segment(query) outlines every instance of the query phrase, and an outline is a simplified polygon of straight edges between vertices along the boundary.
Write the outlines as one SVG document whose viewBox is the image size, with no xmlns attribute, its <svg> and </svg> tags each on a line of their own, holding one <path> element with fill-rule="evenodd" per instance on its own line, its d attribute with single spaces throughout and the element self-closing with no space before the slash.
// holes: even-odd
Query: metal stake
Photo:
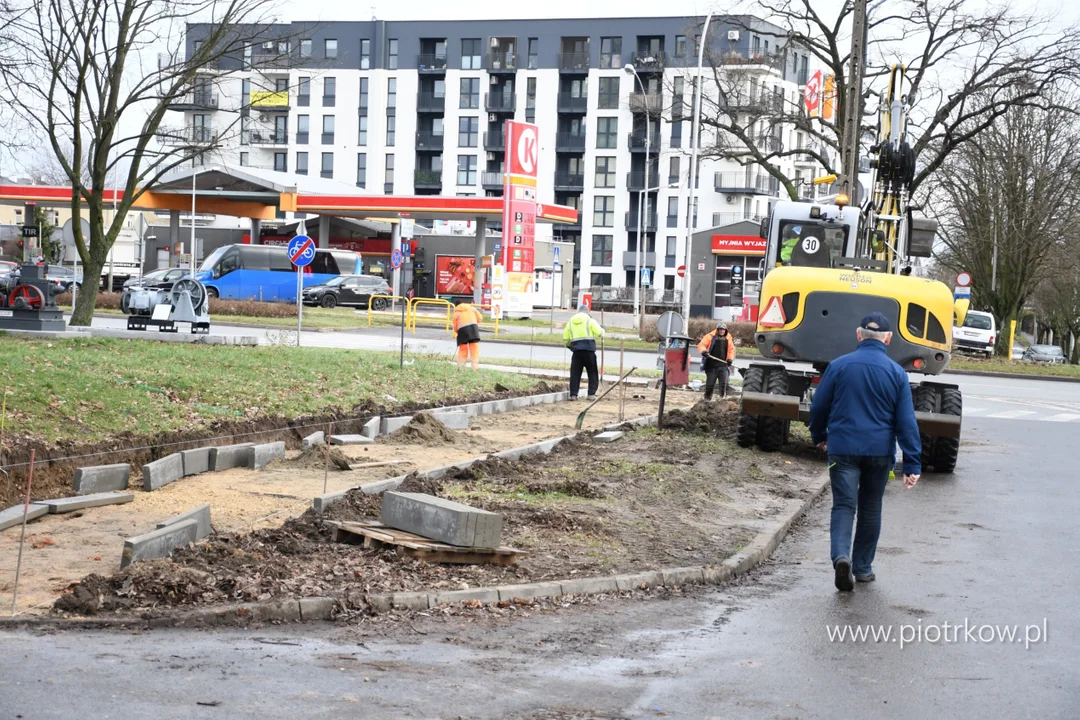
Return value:
<svg viewBox="0 0 1080 720">
<path fill-rule="evenodd" d="M 324 477 L 323 495 L 327 494 L 328 474 L 328 470 L 330 458 L 330 443 L 333 432 L 333 423 L 331 422 L 328 427 L 325 443 L 326 450 L 325 454 Z"/>
<path fill-rule="evenodd" d="M 12 591 L 13 595 L 12 604 L 11 615 L 13 618 L 16 614 L 17 591 L 21 568 L 21 561 L 25 536 L 25 532 L 30 501 L 32 478 L 36 451 L 31 449 L 30 459 L 22 525 L 20 537 L 17 563 L 14 583 Z"/>
<path fill-rule="evenodd" d="M 625 383 L 620 383 L 619 412 L 619 421 L 624 422 L 625 388 Z M 620 340 L 620 354 L 619 375 L 622 377 L 624 369 L 625 340 Z"/>
</svg>

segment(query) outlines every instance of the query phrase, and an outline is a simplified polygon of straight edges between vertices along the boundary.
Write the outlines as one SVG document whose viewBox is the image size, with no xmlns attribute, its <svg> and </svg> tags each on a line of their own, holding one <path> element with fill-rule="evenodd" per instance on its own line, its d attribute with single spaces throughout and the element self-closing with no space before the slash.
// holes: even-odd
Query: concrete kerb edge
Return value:
<svg viewBox="0 0 1080 720">
<path fill-rule="evenodd" d="M 1014 373 L 1010 373 L 987 371 L 965 370 L 947 370 L 937 377 L 946 380 L 951 375 L 1025 380 L 1058 382 L 1071 383 L 1080 383 L 1080 378 L 1049 375 Z"/>
</svg>

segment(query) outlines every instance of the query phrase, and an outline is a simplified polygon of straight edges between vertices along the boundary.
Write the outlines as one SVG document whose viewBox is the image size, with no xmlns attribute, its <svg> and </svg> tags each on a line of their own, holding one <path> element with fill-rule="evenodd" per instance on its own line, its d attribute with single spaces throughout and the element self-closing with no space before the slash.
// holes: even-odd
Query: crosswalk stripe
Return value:
<svg viewBox="0 0 1080 720">
<path fill-rule="evenodd" d="M 963 407 L 963 415 L 974 415 L 986 412 L 989 410 L 987 408 Z"/>
<path fill-rule="evenodd" d="M 1039 418 L 1040 421 L 1055 422 L 1069 422 L 1075 420 L 1080 419 L 1080 414 L 1061 413 L 1063 414 L 1060 414 Z"/>
<path fill-rule="evenodd" d="M 1006 419 L 1013 419 L 1036 414 L 1035 411 L 1031 411 L 1013 410 L 1014 411 L 1009 411 L 992 414 L 987 416 L 991 418 Z"/>
</svg>

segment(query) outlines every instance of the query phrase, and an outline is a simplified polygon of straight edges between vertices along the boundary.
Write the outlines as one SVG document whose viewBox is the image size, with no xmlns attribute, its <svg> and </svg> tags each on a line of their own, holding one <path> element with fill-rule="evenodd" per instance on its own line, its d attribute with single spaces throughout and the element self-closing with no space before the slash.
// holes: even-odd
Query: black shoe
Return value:
<svg viewBox="0 0 1080 720">
<path fill-rule="evenodd" d="M 870 572 L 869 574 L 863 575 L 855 575 L 855 581 L 861 583 L 870 583 L 875 581 L 876 577 L 874 573 Z"/>
<path fill-rule="evenodd" d="M 854 590 L 854 577 L 851 570 L 851 563 L 849 559 L 845 557 L 841 557 L 834 563 L 835 579 L 835 586 L 839 591 L 850 592 Z"/>
</svg>

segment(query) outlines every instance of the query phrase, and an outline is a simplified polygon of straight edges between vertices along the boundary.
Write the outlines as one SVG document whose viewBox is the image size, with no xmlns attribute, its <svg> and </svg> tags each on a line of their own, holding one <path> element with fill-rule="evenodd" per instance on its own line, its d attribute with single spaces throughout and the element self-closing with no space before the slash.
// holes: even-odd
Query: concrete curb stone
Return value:
<svg viewBox="0 0 1080 720">
<path fill-rule="evenodd" d="M 144 490 L 148 492 L 153 491 L 185 477 L 183 457 L 180 453 L 174 453 L 143 465 L 141 471 Z"/>
<path fill-rule="evenodd" d="M 50 514 L 58 514 L 107 505 L 128 503 L 134 501 L 134 495 L 130 493 L 98 493 L 96 494 L 54 499 L 42 501 L 38 501 L 32 504 L 47 506 Z"/>
<path fill-rule="evenodd" d="M 197 522 L 196 541 L 208 536 L 212 531 L 210 508 L 210 504 L 204 504 L 184 512 L 157 524 L 157 528 L 161 529 L 166 527 L 184 522 L 193 518 Z"/>
<path fill-rule="evenodd" d="M 362 435 L 372 440 L 379 435 L 379 431 L 381 424 L 381 416 L 375 416 L 366 422 L 363 426 L 361 432 Z"/>
<path fill-rule="evenodd" d="M 250 467 L 254 469 L 260 469 L 277 460 L 283 460 L 286 456 L 286 446 L 284 441 L 273 442 L 255 445 L 252 450 Z"/>
<path fill-rule="evenodd" d="M 660 571 L 646 571 L 642 572 L 616 575 L 615 577 L 618 590 L 622 592 L 638 589 L 645 587 L 649 588 L 663 585 L 663 579 Z"/>
<path fill-rule="evenodd" d="M 74 472 L 72 487 L 74 493 L 78 495 L 97 494 L 95 493 L 125 490 L 128 488 L 131 468 L 127 463 L 78 468 Z"/>
<path fill-rule="evenodd" d="M 430 603 L 432 607 L 448 603 L 457 603 L 469 601 L 478 601 L 486 604 L 499 602 L 500 596 L 498 589 L 494 588 L 478 588 L 473 589 L 443 592 L 428 594 L 434 596 Z"/>
<path fill-rule="evenodd" d="M 199 525 L 199 521 L 193 517 L 158 528 L 146 534 L 125 539 L 120 565 L 122 570 L 138 560 L 157 559 L 170 556 L 174 549 L 196 542 Z"/>
<path fill-rule="evenodd" d="M 23 503 L 0 511 L 0 531 L 17 526 L 22 524 L 25 507 Z M 26 515 L 27 523 L 49 513 L 49 508 L 44 505 L 32 503 L 26 511 Z"/>
<path fill-rule="evenodd" d="M 314 445 L 322 445 L 325 441 L 325 432 L 320 430 L 313 433 L 307 436 L 302 439 L 301 449 L 306 449 Z"/>
<path fill-rule="evenodd" d="M 252 468 L 255 443 L 242 443 L 238 444 L 211 448 L 210 459 L 211 468 L 214 472 L 235 468 Z"/>
<path fill-rule="evenodd" d="M 516 598 L 528 599 L 535 598 L 556 597 L 563 594 L 560 582 L 554 581 L 501 586 L 494 588 L 498 593 L 499 601 L 510 602 Z"/>
<path fill-rule="evenodd" d="M 185 477 L 203 473 L 209 471 L 211 466 L 211 452 L 212 448 L 208 447 L 185 450 L 181 451 L 180 454 L 182 459 Z"/>
</svg>

